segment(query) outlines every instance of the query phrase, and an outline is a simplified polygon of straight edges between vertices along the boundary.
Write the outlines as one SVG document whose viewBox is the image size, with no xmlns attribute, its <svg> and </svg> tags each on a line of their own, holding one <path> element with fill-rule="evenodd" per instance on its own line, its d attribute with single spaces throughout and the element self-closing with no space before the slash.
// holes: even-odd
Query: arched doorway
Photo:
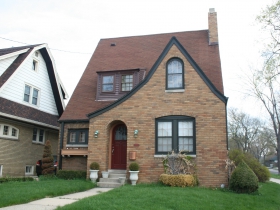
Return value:
<svg viewBox="0 0 280 210">
<path fill-rule="evenodd" d="M 126 169 L 127 147 L 127 128 L 125 124 L 119 124 L 113 128 L 112 138 L 112 142 L 111 161 L 111 168 L 114 169 Z"/>
</svg>

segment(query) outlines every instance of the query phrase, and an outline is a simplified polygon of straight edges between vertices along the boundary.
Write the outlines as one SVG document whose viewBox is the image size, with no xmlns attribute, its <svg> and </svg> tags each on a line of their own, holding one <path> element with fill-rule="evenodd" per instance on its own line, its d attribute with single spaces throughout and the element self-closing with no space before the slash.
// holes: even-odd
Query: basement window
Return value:
<svg viewBox="0 0 280 210">
<path fill-rule="evenodd" d="M 25 175 L 33 175 L 34 173 L 34 166 L 30 165 L 26 165 L 25 170 Z"/>
</svg>

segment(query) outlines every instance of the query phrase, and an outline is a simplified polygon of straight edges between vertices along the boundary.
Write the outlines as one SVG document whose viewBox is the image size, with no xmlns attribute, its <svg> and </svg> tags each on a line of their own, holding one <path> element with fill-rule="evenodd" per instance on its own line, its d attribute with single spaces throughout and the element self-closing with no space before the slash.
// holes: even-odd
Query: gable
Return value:
<svg viewBox="0 0 280 210">
<path fill-rule="evenodd" d="M 219 50 L 218 45 L 209 46 L 208 41 L 208 30 L 203 30 L 199 31 L 192 31 L 172 33 L 151 35 L 130 37 L 113 38 L 107 39 L 101 39 L 80 80 L 68 104 L 66 109 L 60 119 L 60 121 L 71 120 L 87 120 L 87 114 L 104 108 L 112 103 L 112 101 L 96 101 L 97 87 L 97 72 L 109 71 L 110 70 L 118 71 L 126 69 L 146 69 L 145 76 L 148 75 L 161 54 L 173 36 L 175 37 L 187 51 L 203 72 L 219 92 L 223 95 L 223 88 Z"/>
<path fill-rule="evenodd" d="M 87 117 L 91 118 L 95 117 L 117 106 L 131 97 L 146 84 L 150 80 L 162 61 L 173 46 L 176 46 L 178 49 L 200 77 L 202 80 L 216 97 L 224 103 L 226 104 L 227 100 L 227 98 L 220 92 L 217 89 L 207 77 L 204 73 L 189 54 L 178 41 L 174 36 L 167 45 L 157 60 L 144 80 L 130 92 L 126 95 L 117 101 L 113 103 L 108 106 L 94 112 L 88 114 Z M 166 87 L 162 84 L 161 80 L 161 84 L 164 88 Z"/>
<path fill-rule="evenodd" d="M 50 81 L 48 74 L 47 67 L 45 61 L 40 53 L 38 53 L 38 57 L 35 56 L 35 52 L 33 52 L 24 62 L 17 70 L 11 78 L 7 81 L 5 85 L 1 90 L 0 95 L 1 97 L 24 105 L 32 107 L 53 115 L 58 115 L 58 112 L 56 106 Z M 36 88 L 39 92 L 39 97 L 38 104 L 34 106 L 30 103 L 26 103 L 23 99 L 25 89 L 25 85 Z M 38 64 L 38 70 L 33 70 L 32 68 L 33 62 L 35 59 Z"/>
</svg>

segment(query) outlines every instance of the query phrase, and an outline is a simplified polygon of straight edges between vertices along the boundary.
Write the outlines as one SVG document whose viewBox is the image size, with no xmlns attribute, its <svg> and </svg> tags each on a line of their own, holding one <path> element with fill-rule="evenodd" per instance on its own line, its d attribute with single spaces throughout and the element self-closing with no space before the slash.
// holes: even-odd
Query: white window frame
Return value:
<svg viewBox="0 0 280 210">
<path fill-rule="evenodd" d="M 25 175 L 34 175 L 34 166 L 32 165 L 26 165 L 25 168 Z M 29 166 L 31 170 L 29 171 L 31 172 L 27 172 L 27 168 L 29 168 Z"/>
<path fill-rule="evenodd" d="M 3 165 L 0 165 L 0 177 L 2 177 Z"/>
<path fill-rule="evenodd" d="M 0 124 L 0 138 L 5 138 L 14 139 L 18 139 L 19 135 L 19 129 L 11 125 L 7 124 Z M 8 127 L 8 134 L 6 135 L 4 135 L 4 127 Z M 16 136 L 11 135 L 13 134 L 13 129 L 16 130 Z"/>
<path fill-rule="evenodd" d="M 38 58 L 33 57 L 32 61 L 32 65 L 31 69 L 35 72 L 38 72 L 39 66 L 39 62 Z M 34 62 L 35 64 L 35 69 L 34 66 Z"/>
<path fill-rule="evenodd" d="M 32 142 L 43 144 L 45 143 L 45 139 L 46 131 L 45 130 L 40 128 L 34 127 L 32 131 Z M 39 141 L 40 139 L 40 132 L 43 131 L 43 141 Z M 34 138 L 34 132 L 36 128 L 37 131 L 36 136 L 36 140 L 34 140 L 33 136 Z"/>
<path fill-rule="evenodd" d="M 33 106 L 39 106 L 40 98 L 40 91 L 41 93 L 40 89 L 34 86 L 27 83 L 24 84 L 23 100 L 24 103 L 27 103 Z M 29 86 L 30 88 L 29 97 L 27 102 L 25 99 L 25 93 L 26 95 L 25 90 L 26 86 Z M 33 100 L 34 90 L 37 90 L 38 91 L 37 98 L 37 103 L 35 104 L 33 104 Z"/>
</svg>

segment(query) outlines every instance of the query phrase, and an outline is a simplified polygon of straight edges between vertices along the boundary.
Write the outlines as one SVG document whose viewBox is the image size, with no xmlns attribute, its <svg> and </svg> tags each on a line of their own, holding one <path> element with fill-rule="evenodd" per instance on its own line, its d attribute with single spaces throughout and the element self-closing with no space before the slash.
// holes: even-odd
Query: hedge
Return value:
<svg viewBox="0 0 280 210">
<path fill-rule="evenodd" d="M 177 175 L 161 174 L 159 179 L 163 184 L 171 186 L 176 186 L 181 187 L 192 186 L 196 185 L 196 183 L 195 179 L 193 175 L 189 175 L 181 174 Z"/>
<path fill-rule="evenodd" d="M 86 179 L 86 171 L 81 171 L 65 170 L 59 170 L 57 173 L 57 177 L 63 179 L 69 180 L 70 179 Z"/>
<path fill-rule="evenodd" d="M 17 182 L 26 181 L 33 181 L 35 180 L 31 177 L 1 177 L 0 179 L 0 183 L 8 182 L 13 181 L 19 181 Z"/>
</svg>

